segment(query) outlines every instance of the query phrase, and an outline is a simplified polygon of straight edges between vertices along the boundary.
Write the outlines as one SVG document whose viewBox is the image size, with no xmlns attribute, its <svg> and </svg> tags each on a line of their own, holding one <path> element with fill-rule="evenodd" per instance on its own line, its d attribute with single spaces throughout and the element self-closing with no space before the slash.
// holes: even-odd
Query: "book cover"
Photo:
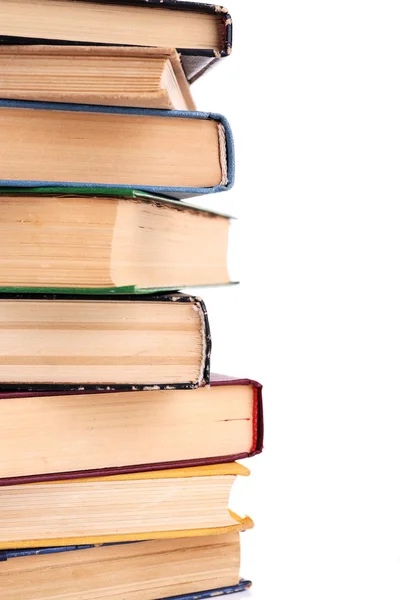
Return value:
<svg viewBox="0 0 400 600">
<path fill-rule="evenodd" d="M 24 187 L 0 186 L 0 197 L 21 199 L 27 197 L 33 197 L 35 202 L 40 198 L 51 198 L 51 204 L 61 200 L 71 199 L 72 204 L 77 198 L 90 198 L 89 202 L 93 202 L 93 210 L 96 210 L 96 200 L 100 198 L 110 200 L 118 206 L 119 200 L 133 200 L 143 205 L 162 207 L 183 213 L 190 212 L 200 216 L 221 217 L 231 223 L 235 221 L 234 217 L 223 213 L 193 205 L 181 200 L 176 200 L 134 189 L 94 187 Z M 163 286 L 151 287 L 143 287 L 134 283 L 130 285 L 107 287 L 100 285 L 96 287 L 58 287 L 44 284 L 43 279 L 40 285 L 10 285 L 0 281 L 0 293 L 22 294 L 26 293 L 92 295 L 149 294 L 172 292 L 200 287 L 236 285 L 238 281 L 228 281 L 216 284 L 186 285 Z M 29 235 L 29 242 L 33 237 L 35 245 L 40 249 L 46 239 L 47 232 L 46 225 L 39 216 L 30 217 L 30 221 L 36 230 L 34 237 L 30 231 L 20 234 L 30 223 L 20 223 L 17 217 L 13 217 L 13 225 L 17 224 L 19 236 L 12 237 L 12 243 L 18 245 L 18 240 L 22 241 L 25 256 L 25 236 Z M 50 262 L 45 263 L 47 269 L 51 270 L 55 261 L 60 261 L 58 247 Z M 235 240 L 229 238 L 228 257 Z M 1 214 L 7 219 L 7 207 L 2 206 Z M 135 222 L 130 235 L 133 240 L 135 227 L 139 227 L 139 223 Z M 13 254 L 9 244 L 5 244 L 9 256 Z M 72 225 L 68 229 L 68 236 L 75 231 Z M 15 277 L 15 272 L 9 264 L 7 268 Z M 65 221 L 60 221 L 63 232 L 66 227 Z M 79 263 L 74 262 L 75 271 L 79 271 Z M 196 247 L 201 248 L 201 244 L 197 240 Z M 33 260 L 32 255 L 28 253 L 29 260 Z M 57 245 L 61 242 L 58 236 Z M 89 246 L 89 240 L 84 242 Z M 86 256 L 84 250 L 81 256 Z M 71 263 L 73 259 L 68 254 Z M 37 207 L 34 201 L 33 208 Z M 11 209 L 15 208 L 12 202 Z M 66 263 L 61 263 L 64 268 Z M 82 227 L 82 221 L 78 224 Z M 112 257 L 112 245 L 110 251 Z"/>
<path fill-rule="evenodd" d="M 211 67 L 217 63 L 223 58 L 229 56 L 232 50 L 233 36 L 233 29 L 232 18 L 227 9 L 219 5 L 207 4 L 196 2 L 185 2 L 178 0 L 106 0 L 98 0 L 102 3 L 144 6 L 150 6 L 159 9 L 215 14 L 219 17 L 221 22 L 222 50 L 217 51 L 210 49 L 200 49 L 176 48 L 181 55 L 182 64 L 188 81 L 192 83 L 206 72 Z M 1 27 L 0 30 L 0 43 L 5 44 L 39 44 L 53 43 L 79 45 L 79 42 L 69 42 L 61 40 L 48 40 L 32 38 L 1 36 Z M 97 0 L 86 0 L 90 2 L 97 2 Z M 90 45 L 81 43 L 81 45 Z"/>
<path fill-rule="evenodd" d="M 228 534 L 227 536 L 206 538 L 193 538 L 184 540 L 131 542 L 112 544 L 52 547 L 43 547 L 0 551 L 0 579 L 15 593 L 23 588 L 24 575 L 30 573 L 30 582 L 33 595 L 39 594 L 41 598 L 50 598 L 68 593 L 75 598 L 99 596 L 124 588 L 126 594 L 143 591 L 155 597 L 167 600 L 189 598 L 195 600 L 229 594 L 246 590 L 251 586 L 251 582 L 238 576 L 240 548 L 238 534 Z M 156 573 L 154 581 L 150 583 L 152 565 L 161 554 L 163 561 Z M 207 580 L 204 577 L 204 564 L 210 564 Z M 56 579 L 52 591 L 52 581 L 47 577 L 50 570 Z M 71 569 L 80 574 L 75 580 L 70 580 Z M 186 592 L 179 594 L 179 583 L 183 585 Z M 107 584 L 107 573 L 113 578 Z M 185 572 L 178 569 L 180 564 Z M 170 576 L 170 584 L 166 583 Z"/>
<path fill-rule="evenodd" d="M 87 545 L 33 548 L 27 549 L 4 550 L 0 551 L 0 562 L 9 561 L 13 559 L 23 558 L 64 553 L 69 552 L 75 552 L 97 548 L 103 546 L 114 546 L 122 544 L 107 544 L 91 545 Z M 252 582 L 242 578 L 237 585 L 229 586 L 187 594 L 176 596 L 169 596 L 163 600 L 201 600 L 245 591 L 251 587 Z M 141 542 L 125 542 L 124 544 L 136 544 Z"/>
<path fill-rule="evenodd" d="M 226 524 L 183 529 L 165 528 L 161 530 L 135 531 L 131 519 L 127 525 L 112 533 L 93 533 L 88 523 L 79 523 L 80 535 L 71 533 L 72 522 L 70 516 L 66 526 L 65 515 L 59 513 L 59 502 L 62 497 L 66 503 L 70 500 L 69 509 L 78 502 L 86 507 L 93 504 L 99 505 L 98 487 L 112 486 L 115 482 L 120 490 L 122 484 L 128 485 L 136 481 L 184 480 L 194 480 L 195 486 L 200 478 L 214 478 L 218 486 L 226 478 L 250 475 L 250 470 L 238 463 L 172 469 L 164 471 L 146 472 L 108 477 L 92 477 L 80 480 L 72 479 L 23 485 L 15 484 L 6 488 L 1 500 L 3 523 L 0 528 L 4 532 L 9 526 L 7 514 L 14 510 L 12 497 L 16 496 L 21 502 L 19 517 L 22 524 L 30 521 L 32 508 L 27 508 L 22 497 L 29 495 L 28 488 L 34 487 L 35 495 L 44 493 L 46 487 L 46 498 L 52 487 L 51 510 L 56 510 L 58 514 L 54 520 L 55 525 L 61 520 L 60 531 L 64 532 L 59 535 L 32 537 L 32 526 L 25 534 L 22 528 L 13 540 L 5 532 L 0 542 L 0 550 L 31 549 L 36 547 L 81 546 L 126 542 L 174 539 L 221 535 L 241 532 L 254 528 L 254 523 L 249 516 L 241 517 L 227 508 L 228 517 Z M 40 521 L 36 520 L 34 530 L 46 525 Z M 82 484 L 90 491 L 83 497 Z M 190 517 L 192 522 L 198 521 L 192 510 Z M 168 516 L 165 511 L 161 517 L 163 524 Z M 178 511 L 176 504 L 173 509 L 169 500 L 170 510 Z M 41 505 L 36 511 L 43 510 Z M 79 497 L 72 498 L 78 492 Z M 107 512 L 111 506 L 107 504 Z M 117 497 L 114 501 L 121 502 Z M 127 518 L 125 513 L 122 518 Z M 72 489 L 76 486 L 76 492 Z M 73 490 L 74 494 L 69 493 Z"/>
<path fill-rule="evenodd" d="M 152 185 L 137 185 L 134 180 L 130 185 L 105 183 L 101 180 L 101 175 L 97 175 L 98 181 L 89 182 L 74 181 L 18 180 L 0 179 L 0 186 L 5 187 L 31 188 L 35 187 L 46 188 L 51 187 L 66 188 L 77 187 L 86 189 L 101 188 L 113 190 L 118 189 L 130 191 L 142 191 L 153 194 L 159 194 L 171 198 L 182 199 L 194 196 L 211 194 L 228 190 L 233 186 L 235 168 L 233 135 L 229 124 L 225 117 L 217 113 L 186 111 L 171 111 L 104 106 L 84 105 L 62 103 L 7 100 L 0 100 L 0 122 L 2 118 L 2 111 L 9 108 L 22 110 L 26 109 L 42 111 L 61 111 L 65 112 L 133 116 L 158 117 L 176 119 L 210 120 L 216 122 L 222 126 L 224 132 L 223 139 L 220 135 L 219 145 L 220 159 L 225 163 L 222 168 L 223 172 L 223 183 L 209 187 L 156 186 Z M 70 144 L 67 131 L 63 127 L 64 137 L 64 144 Z M 96 140 L 96 132 L 92 131 L 93 140 Z M 6 157 L 7 148 L 3 148 Z"/>
<path fill-rule="evenodd" d="M 188 467 L 200 467 L 210 465 L 228 463 L 261 454 L 263 448 L 264 430 L 262 387 L 260 383 L 249 379 L 229 377 L 212 373 L 210 383 L 212 387 L 223 386 L 251 386 L 253 390 L 253 443 L 250 451 L 240 454 L 193 459 L 169 462 L 135 465 L 117 466 L 91 470 L 81 470 L 64 472 L 18 476 L 19 477 L 0 477 L 0 487 L 17 484 L 38 483 L 66 480 L 77 480 L 91 477 L 120 475 L 133 473 L 148 472 Z M 0 390 L 0 400 L 9 400 L 15 398 L 29 398 L 59 395 L 83 395 L 85 391 L 55 391 L 37 392 L 29 391 L 15 392 Z M 110 392 L 96 392 L 96 394 L 106 395 Z"/>
<path fill-rule="evenodd" d="M 32 300 L 43 301 L 43 307 L 46 301 L 52 302 L 73 300 L 97 302 L 106 301 L 149 303 L 188 303 L 193 305 L 195 311 L 200 313 L 202 341 L 202 359 L 199 379 L 195 381 L 173 383 L 159 382 L 138 383 L 133 381 L 129 384 L 103 383 L 37 383 L 3 382 L 0 387 L 3 393 L 7 391 L 47 392 L 51 389 L 51 393 L 58 392 L 105 391 L 129 391 L 177 389 L 195 389 L 200 386 L 209 384 L 210 378 L 210 362 L 212 342 L 207 310 L 201 298 L 183 294 L 138 295 L 127 294 L 115 296 L 101 295 L 50 294 L 34 293 L 0 293 L 0 301 L 15 300 L 21 301 Z"/>
</svg>

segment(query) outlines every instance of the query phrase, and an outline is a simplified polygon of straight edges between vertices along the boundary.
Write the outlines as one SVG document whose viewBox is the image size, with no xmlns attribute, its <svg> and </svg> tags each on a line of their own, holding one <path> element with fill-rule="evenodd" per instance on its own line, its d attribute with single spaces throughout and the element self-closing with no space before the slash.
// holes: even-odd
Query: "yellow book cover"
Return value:
<svg viewBox="0 0 400 600">
<path fill-rule="evenodd" d="M 0 497 L 0 549 L 4 549 L 109 543 L 225 534 L 251 528 L 254 522 L 248 517 L 242 518 L 228 509 L 229 494 L 236 477 L 249 475 L 248 469 L 237 463 L 224 464 L 85 479 L 15 485 L 2 487 Z"/>
</svg>

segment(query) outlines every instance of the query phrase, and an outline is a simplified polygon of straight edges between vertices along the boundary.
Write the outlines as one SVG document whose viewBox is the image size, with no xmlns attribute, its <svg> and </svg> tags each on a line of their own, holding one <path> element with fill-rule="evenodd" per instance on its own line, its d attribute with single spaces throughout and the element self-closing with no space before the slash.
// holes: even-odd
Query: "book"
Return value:
<svg viewBox="0 0 400 600">
<path fill-rule="evenodd" d="M 6 549 L 105 543 L 159 539 L 180 538 L 222 534 L 245 530 L 253 527 L 253 521 L 248 517 L 242 518 L 227 509 L 229 497 L 233 483 L 238 475 L 249 475 L 248 469 L 237 463 L 224 464 L 105 477 L 7 486 L 1 488 L 0 501 L 0 549 Z"/>
<path fill-rule="evenodd" d="M 45 0 L 2 0 L 0 7 L 0 34 L 2 43 L 12 42 L 31 43 L 34 39 L 56 41 L 63 43 L 115 44 L 141 46 L 157 46 L 177 48 L 182 55 L 182 61 L 188 79 L 193 82 L 212 65 L 224 57 L 230 55 L 232 44 L 232 19 L 227 10 L 221 6 L 192 2 L 184 2 L 173 0 L 100 0 L 96 3 L 92 0 L 60 0 L 49 2 Z"/>
<path fill-rule="evenodd" d="M 22 45 L 0 45 L 0 98 L 12 99 L 136 107 L 161 109 L 196 110 L 195 104 L 178 55 L 175 49 L 164 48 L 80 46 Z"/>
<path fill-rule="evenodd" d="M 232 240 L 230 217 L 202 209 L 181 202 L 139 192 L 122 190 L 127 195 L 109 196 L 113 192 L 117 195 L 121 190 L 94 188 L 31 189 L 22 187 L 15 191 L 9 188 L 0 192 L 0 291 L 44 291 L 78 293 L 140 293 L 155 290 L 175 290 L 190 286 L 231 284 L 228 266 L 228 253 Z"/>
<path fill-rule="evenodd" d="M 181 294 L 110 296 L 87 296 L 24 294 L 20 295 L 0 294 L 0 389 L 53 390 L 142 390 L 179 388 L 192 389 L 209 382 L 209 365 L 211 341 L 206 309 L 200 298 Z"/>
<path fill-rule="evenodd" d="M 0 562 L 0 588 L 6 591 L 6 600 L 27 600 L 27 581 L 29 581 L 29 596 L 38 600 L 61 600 L 67 596 L 69 600 L 87 600 L 110 597 L 116 600 L 157 600 L 170 597 L 188 600 L 199 600 L 249 589 L 251 582 L 239 579 L 240 555 L 240 542 L 238 533 L 224 535 L 165 540 L 154 540 L 138 543 L 111 544 L 104 546 L 75 546 L 3 551 L 0 556 L 5 562 Z"/>
<path fill-rule="evenodd" d="M 235 379 L 213 374 L 211 378 L 211 387 L 204 387 L 193 390 L 176 390 L 110 393 L 66 393 L 0 392 L 0 419 L 2 434 L 0 438 L 0 486 L 112 475 L 231 462 L 259 454 L 263 445 L 262 389 L 259 383 L 246 379 Z"/>
<path fill-rule="evenodd" d="M 94 185 L 135 189 L 179 198 L 228 190 L 233 185 L 234 167 L 232 135 L 227 121 L 220 115 L 187 111 L 169 111 L 55 103 L 2 100 L 0 104 L 0 143 L 1 185 L 28 187 L 48 185 L 93 187 Z"/>
</svg>

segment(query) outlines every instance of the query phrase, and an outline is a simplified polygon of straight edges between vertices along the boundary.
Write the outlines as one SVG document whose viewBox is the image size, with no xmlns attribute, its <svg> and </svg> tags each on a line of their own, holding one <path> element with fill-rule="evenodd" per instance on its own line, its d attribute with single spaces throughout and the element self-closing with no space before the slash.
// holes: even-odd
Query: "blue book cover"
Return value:
<svg viewBox="0 0 400 600">
<path fill-rule="evenodd" d="M 0 134 L 0 186 L 24 188 L 39 187 L 64 188 L 77 187 L 90 189 L 99 187 L 114 190 L 138 190 L 178 199 L 224 191 L 232 187 L 234 180 L 234 148 L 232 132 L 228 122 L 222 115 L 207 112 L 173 111 L 26 101 L 0 100 L 0 117 L 6 123 L 6 109 L 18 109 L 22 112 L 17 115 L 15 111 L 8 115 L 10 121 L 3 125 L 3 135 Z M 189 187 L 177 185 L 155 185 L 150 182 L 146 185 L 133 180 L 128 183 L 110 181 L 111 173 L 104 175 L 108 157 L 112 150 L 114 163 L 116 158 L 129 156 L 129 152 L 136 148 L 137 155 L 144 156 L 152 160 L 152 150 L 160 146 L 158 161 L 172 171 L 167 176 L 173 178 L 183 159 L 197 168 L 200 155 L 204 157 L 205 145 L 209 146 L 211 137 L 218 147 L 214 148 L 209 163 L 219 159 L 222 180 L 210 186 Z M 165 133 L 144 144 L 143 129 L 139 130 L 143 136 L 135 138 L 133 131 L 126 135 L 126 120 L 123 128 L 121 120 L 116 119 L 105 124 L 99 115 L 159 117 L 171 119 L 185 119 L 217 122 L 218 134 L 204 134 L 204 140 L 201 144 L 195 133 L 189 139 L 186 134 L 185 152 L 178 148 L 173 154 L 174 140 L 179 138 L 179 128 L 175 125 L 165 140 Z M 89 170 L 94 181 L 79 181 L 80 166 Z M 80 152 L 83 157 L 74 176 L 71 171 L 75 154 Z M 76 134 L 77 126 L 72 113 L 84 114 L 88 117 L 80 120 L 81 128 Z M 41 172 L 39 179 L 33 179 L 35 168 L 30 166 L 36 157 Z M 65 175 L 65 181 L 57 178 L 51 171 L 57 166 Z M 44 113 L 48 111 L 65 113 L 57 118 L 50 119 Z M 21 172 L 24 165 L 30 174 L 30 178 Z M 40 111 L 36 119 L 33 115 L 33 110 Z M 72 159 L 71 168 L 67 165 L 68 157 Z M 198 169 L 204 182 L 203 172 Z M 32 143 L 25 143 L 29 137 Z M 21 157 L 21 164 L 16 164 Z"/>
<path fill-rule="evenodd" d="M 53 547 L 47 548 L 38 548 L 0 551 L 0 562 L 23 557 L 69 552 L 73 552 L 83 550 L 90 549 L 101 546 L 111 546 L 132 544 L 132 542 L 125 542 L 117 544 L 83 545 Z M 188 594 L 170 597 L 158 600 L 200 600 L 222 596 L 242 592 L 250 588 L 252 584 L 250 580 L 241 579 L 237 585 Z M 141 544 L 146 542 L 133 542 L 135 544 Z"/>
</svg>

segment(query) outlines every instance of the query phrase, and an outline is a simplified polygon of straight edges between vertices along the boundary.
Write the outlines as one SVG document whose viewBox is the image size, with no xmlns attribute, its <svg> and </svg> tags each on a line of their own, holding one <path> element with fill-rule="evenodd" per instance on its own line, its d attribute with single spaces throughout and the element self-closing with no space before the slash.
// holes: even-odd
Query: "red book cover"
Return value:
<svg viewBox="0 0 400 600">
<path fill-rule="evenodd" d="M 17 476 L 11 476 L 3 474 L 0 466 L 0 486 L 5 486 L 30 483 L 100 476 L 106 476 L 176 468 L 207 465 L 232 462 L 259 454 L 263 447 L 263 421 L 262 386 L 258 382 L 244 378 L 235 378 L 221 375 L 211 374 L 211 388 L 225 386 L 250 386 L 252 390 L 252 415 L 249 414 L 247 419 L 241 419 L 252 422 L 252 441 L 251 448 L 239 453 L 226 455 L 210 456 L 195 459 L 185 458 L 165 462 L 159 461 L 146 464 L 135 464 L 135 458 L 132 454 L 132 464 L 105 467 L 99 468 L 40 473 L 24 473 Z M 76 398 L 83 395 L 101 397 L 112 394 L 113 399 L 124 392 L 94 392 L 48 391 L 44 392 L 23 391 L 19 392 L 0 392 L 0 399 L 8 404 L 10 400 L 15 399 L 52 398 L 56 399 L 65 396 Z M 34 431 L 30 435 L 36 436 L 34 452 L 41 455 L 47 463 L 46 448 L 46 437 L 42 434 L 38 436 Z M 96 403 L 94 403 L 93 413 L 88 413 L 88 432 L 85 440 L 72 438 L 73 443 L 80 444 L 83 440 L 87 446 L 90 441 L 91 429 L 96 418 Z M 162 447 L 162 441 L 155 439 L 147 441 L 151 445 L 157 444 L 163 456 L 166 449 Z M 176 394 L 195 394 L 197 390 L 184 391 L 176 390 L 170 393 Z M 25 438 L 24 452 L 30 452 L 31 447 L 29 438 Z M 135 436 L 135 422 L 129 426 L 129 436 Z M 200 434 L 211 444 L 211 437 L 205 431 Z M 121 443 L 120 451 L 123 451 L 123 441 L 117 438 L 117 444 Z M 60 447 L 56 447 L 56 452 L 62 452 L 62 441 Z M 149 392 L 130 392 L 134 394 L 149 394 Z M 68 405 L 64 410 L 63 419 L 68 412 Z M 156 394 L 168 394 L 168 391 L 160 391 Z M 113 449 L 117 454 L 119 449 L 113 444 Z M 167 439 L 163 444 L 169 444 Z M 188 396 L 189 400 L 195 396 Z M 9 417 L 10 422 L 14 419 Z"/>
</svg>

